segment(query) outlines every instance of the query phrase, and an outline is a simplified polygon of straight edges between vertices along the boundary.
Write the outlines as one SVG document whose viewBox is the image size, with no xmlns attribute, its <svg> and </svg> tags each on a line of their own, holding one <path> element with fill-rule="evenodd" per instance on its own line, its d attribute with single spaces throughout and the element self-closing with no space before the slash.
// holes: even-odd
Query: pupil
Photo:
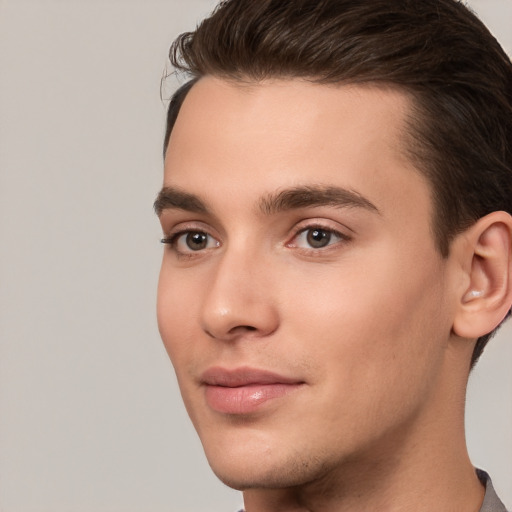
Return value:
<svg viewBox="0 0 512 512">
<path fill-rule="evenodd" d="M 317 229 L 313 229 L 308 232 L 307 238 L 308 244 L 314 248 L 318 248 L 325 247 L 329 243 L 331 238 L 331 234 L 325 230 Z"/>
<path fill-rule="evenodd" d="M 204 233 L 197 232 L 195 233 L 191 233 L 187 235 L 186 240 L 187 246 L 192 250 L 200 250 L 205 248 L 207 244 L 207 235 Z"/>
</svg>

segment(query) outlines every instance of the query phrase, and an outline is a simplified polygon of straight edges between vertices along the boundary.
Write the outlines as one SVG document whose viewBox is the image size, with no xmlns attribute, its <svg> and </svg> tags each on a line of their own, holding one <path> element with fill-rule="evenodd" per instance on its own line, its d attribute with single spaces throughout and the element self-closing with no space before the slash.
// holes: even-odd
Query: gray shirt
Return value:
<svg viewBox="0 0 512 512">
<path fill-rule="evenodd" d="M 492 485 L 491 479 L 487 473 L 481 470 L 477 469 L 477 474 L 481 482 L 485 485 L 486 489 L 484 500 L 481 507 L 480 512 L 507 512 L 506 508 L 497 495 Z"/>
</svg>

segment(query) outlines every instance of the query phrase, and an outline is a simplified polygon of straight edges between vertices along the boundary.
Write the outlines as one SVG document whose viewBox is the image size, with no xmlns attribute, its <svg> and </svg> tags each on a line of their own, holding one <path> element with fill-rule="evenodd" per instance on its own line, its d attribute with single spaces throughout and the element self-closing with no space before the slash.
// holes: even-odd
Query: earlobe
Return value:
<svg viewBox="0 0 512 512">
<path fill-rule="evenodd" d="M 454 333 L 463 338 L 475 339 L 491 332 L 498 326 L 508 313 L 512 303 L 512 218 L 508 213 L 500 211 L 489 214 L 482 218 L 465 232 L 461 236 L 465 237 L 464 252 L 463 257 L 467 274 L 466 285 L 460 298 L 453 326 Z"/>
</svg>

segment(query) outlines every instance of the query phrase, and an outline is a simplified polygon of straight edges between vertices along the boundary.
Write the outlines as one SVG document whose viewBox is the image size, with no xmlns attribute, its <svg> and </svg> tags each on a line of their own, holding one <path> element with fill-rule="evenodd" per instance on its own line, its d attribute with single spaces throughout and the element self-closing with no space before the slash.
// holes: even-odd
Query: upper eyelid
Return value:
<svg viewBox="0 0 512 512">
<path fill-rule="evenodd" d="M 335 220 L 320 217 L 320 218 L 303 219 L 295 222 L 293 226 L 285 237 L 286 239 L 285 244 L 287 244 L 301 232 L 317 228 L 335 233 L 341 237 L 347 239 L 351 238 L 357 232 L 350 227 Z M 173 239 L 185 233 L 192 232 L 203 232 L 220 242 L 224 237 L 222 233 L 210 224 L 202 220 L 198 220 L 180 221 L 173 223 L 168 229 L 163 222 L 162 226 L 164 239 Z"/>
<path fill-rule="evenodd" d="M 215 238 L 218 238 L 218 232 L 210 225 L 200 220 L 195 220 L 191 221 L 181 221 L 173 223 L 169 228 L 163 222 L 162 228 L 166 236 L 170 237 L 182 233 L 190 232 L 194 232 L 194 231 L 207 233 Z"/>
<path fill-rule="evenodd" d="M 184 221 L 169 222 L 170 226 L 166 226 L 167 222 L 162 222 L 163 237 L 160 240 L 161 243 L 169 246 L 177 255 L 181 254 L 182 255 L 189 254 L 188 251 L 180 251 L 177 246 L 178 241 L 180 237 L 188 233 L 203 233 L 214 239 L 220 246 L 222 243 L 217 231 L 208 224 L 200 220 Z M 204 251 L 200 251 L 196 251 L 197 256 Z M 190 254 L 195 254 L 192 250 Z"/>
<path fill-rule="evenodd" d="M 313 229 L 317 228 L 336 233 L 343 237 L 349 238 L 354 234 L 356 234 L 356 231 L 348 226 L 337 221 L 326 219 L 306 219 L 297 223 L 296 223 L 293 229 L 294 236 L 300 233 L 309 229 Z M 349 230 L 350 234 L 344 233 Z M 337 226 L 333 226 L 334 223 Z"/>
<path fill-rule="evenodd" d="M 302 234 L 308 231 L 312 230 L 317 229 L 328 232 L 338 237 L 342 241 L 347 241 L 351 239 L 351 237 L 338 230 L 330 228 L 326 228 L 321 226 L 312 226 L 303 228 L 296 231 L 286 244 L 288 246 L 292 246 L 294 240 L 298 238 Z"/>
<path fill-rule="evenodd" d="M 335 229 L 322 226 L 318 225 L 315 225 L 304 228 L 302 228 L 295 232 L 294 237 L 296 237 L 301 234 L 308 231 L 317 229 L 319 230 L 328 232 L 340 237 L 340 238 L 347 239 L 349 238 L 349 236 L 345 234 L 340 230 Z"/>
</svg>

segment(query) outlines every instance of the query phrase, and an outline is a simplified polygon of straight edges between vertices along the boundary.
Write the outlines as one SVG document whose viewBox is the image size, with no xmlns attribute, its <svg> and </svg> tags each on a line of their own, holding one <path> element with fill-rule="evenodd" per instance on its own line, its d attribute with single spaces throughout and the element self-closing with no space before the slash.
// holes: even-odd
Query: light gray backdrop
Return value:
<svg viewBox="0 0 512 512">
<path fill-rule="evenodd" d="M 155 290 L 160 257 L 159 228 L 151 206 L 161 181 L 161 147 L 165 109 L 159 98 L 159 86 L 169 44 L 179 32 L 193 28 L 196 22 L 213 7 L 215 0 L 0 0 L 0 512 L 231 512 L 242 502 L 239 495 L 218 483 L 209 470 L 180 401 L 172 370 L 160 341 L 155 323 Z M 505 501 L 512 507 L 512 329 L 508 326 L 492 344 L 471 379 L 468 407 L 468 439 L 475 463 L 490 471 Z M 512 50 L 512 0 L 475 0 L 471 2 L 508 50 Z"/>
</svg>

